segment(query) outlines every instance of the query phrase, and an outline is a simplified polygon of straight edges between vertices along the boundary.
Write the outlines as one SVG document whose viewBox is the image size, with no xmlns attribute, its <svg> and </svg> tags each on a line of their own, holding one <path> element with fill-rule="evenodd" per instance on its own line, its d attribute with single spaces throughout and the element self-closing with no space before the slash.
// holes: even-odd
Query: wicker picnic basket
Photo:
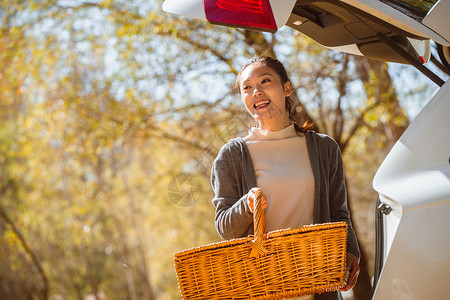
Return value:
<svg viewBox="0 0 450 300">
<path fill-rule="evenodd" d="M 337 290 L 345 285 L 344 280 L 344 272 L 346 257 L 347 223 L 343 222 L 310 225 L 295 229 L 286 229 L 274 231 L 265 234 L 265 225 L 264 212 L 261 208 L 261 200 L 258 196 L 255 202 L 254 224 L 255 235 L 251 237 L 240 238 L 215 243 L 179 252 L 174 255 L 174 262 L 180 291 L 183 299 L 282 299 Z"/>
</svg>

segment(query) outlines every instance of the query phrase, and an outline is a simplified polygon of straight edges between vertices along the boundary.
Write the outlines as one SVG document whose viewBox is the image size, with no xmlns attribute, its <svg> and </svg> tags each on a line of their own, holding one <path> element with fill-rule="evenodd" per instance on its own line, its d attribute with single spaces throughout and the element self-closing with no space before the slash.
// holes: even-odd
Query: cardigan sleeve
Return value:
<svg viewBox="0 0 450 300">
<path fill-rule="evenodd" d="M 223 146 L 213 164 L 211 172 L 211 184 L 215 195 L 212 201 L 215 208 L 215 226 L 220 236 L 224 239 L 238 238 L 246 235 L 249 231 L 253 223 L 253 216 L 246 202 L 248 191 L 243 190 L 241 181 L 242 175 L 242 167 L 239 159 L 233 153 L 232 144 L 228 143 Z"/>
<path fill-rule="evenodd" d="M 330 162 L 329 185 L 329 204 L 331 221 L 344 221 L 348 224 L 347 247 L 347 251 L 355 255 L 359 260 L 360 253 L 354 230 L 352 226 L 350 215 L 347 205 L 347 196 L 343 163 L 341 152 L 336 142 L 332 140 L 333 147 L 330 153 Z"/>
</svg>

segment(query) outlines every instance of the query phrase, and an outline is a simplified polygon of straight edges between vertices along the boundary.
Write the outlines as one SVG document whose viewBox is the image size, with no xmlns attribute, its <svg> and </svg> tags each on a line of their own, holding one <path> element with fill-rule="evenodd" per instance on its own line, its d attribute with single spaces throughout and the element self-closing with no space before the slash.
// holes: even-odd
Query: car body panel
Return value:
<svg viewBox="0 0 450 300">
<path fill-rule="evenodd" d="M 173 14 L 182 15 L 186 17 L 194 18 L 203 20 L 207 21 L 206 17 L 203 4 L 203 0 L 164 0 L 162 7 L 163 11 L 168 12 Z"/>
<path fill-rule="evenodd" d="M 277 26 L 279 28 L 283 27 L 286 23 L 289 17 L 296 2 L 296 0 L 282 0 L 283 1 L 283 5 L 276 5 L 275 1 L 276 2 L 279 2 L 280 0 L 270 0 L 271 5 Z"/>
<path fill-rule="evenodd" d="M 358 55 L 362 55 L 375 60 L 402 63 L 411 63 L 404 56 L 400 54 L 384 41 L 380 40 L 379 36 L 380 34 L 393 43 L 400 47 L 415 61 L 419 63 L 426 62 L 430 56 L 429 38 L 422 38 L 410 33 L 404 31 L 362 10 L 338 1 L 329 1 L 325 0 L 317 1 L 298 0 L 292 12 L 286 25 L 308 36 L 323 46 L 331 49 L 353 54 Z"/>
<path fill-rule="evenodd" d="M 390 199 L 394 199 L 405 209 L 417 207 L 426 203 L 441 202 L 450 196 L 450 120 L 449 116 L 450 108 L 450 82 L 447 82 L 422 110 L 394 146 L 382 164 L 374 177 L 373 186 L 376 191 Z"/>
<path fill-rule="evenodd" d="M 447 41 L 447 43 L 441 42 L 442 45 L 450 46 L 450 30 L 441 30 L 450 28 L 450 16 L 449 18 L 450 10 L 450 0 L 441 0 L 434 6 L 423 20 L 422 23 L 431 29 L 439 32 L 442 37 Z"/>
<path fill-rule="evenodd" d="M 450 237 L 448 230 L 450 223 L 450 120 L 448 116 L 450 109 L 450 82 L 447 82 L 418 115 L 392 149 L 376 173 L 373 183 L 374 189 L 380 194 L 380 202 L 389 207 L 392 211 L 383 216 L 383 226 L 381 234 L 384 240 L 383 256 L 381 260 L 384 264 L 374 295 L 374 299 L 444 299 L 450 291 L 448 280 L 450 273 Z"/>
<path fill-rule="evenodd" d="M 341 0 L 341 1 L 366 12 L 399 28 L 405 31 L 420 37 L 431 39 L 442 45 L 450 46 L 449 32 L 445 29 L 450 27 L 444 27 L 440 26 L 441 22 L 433 22 L 434 18 L 438 17 L 440 19 L 441 17 L 434 13 L 426 17 L 423 22 L 427 24 L 427 26 L 413 19 L 388 5 L 379 1 L 373 0 Z M 448 4 L 449 0 L 440 0 L 435 6 L 441 6 L 441 8 L 435 10 L 438 12 L 444 11 L 443 14 L 448 16 L 449 9 Z M 437 7 L 435 7 L 429 12 L 431 13 Z M 445 9 L 447 9 L 447 14 L 445 14 Z"/>
<path fill-rule="evenodd" d="M 450 223 L 449 217 L 450 207 L 450 197 L 448 200 L 404 212 L 395 234 L 395 237 L 386 258 L 373 298 L 374 300 L 401 299 L 447 299 L 450 291 L 448 280 L 450 274 L 449 245 L 448 230 Z"/>
</svg>

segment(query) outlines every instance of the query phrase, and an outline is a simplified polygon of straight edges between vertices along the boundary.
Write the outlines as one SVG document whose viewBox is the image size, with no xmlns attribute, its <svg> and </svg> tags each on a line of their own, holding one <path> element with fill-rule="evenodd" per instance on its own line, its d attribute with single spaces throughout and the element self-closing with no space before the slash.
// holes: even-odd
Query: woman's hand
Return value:
<svg viewBox="0 0 450 300">
<path fill-rule="evenodd" d="M 354 287 L 356 284 L 360 271 L 359 265 L 357 257 L 353 254 L 351 253 L 347 253 L 346 270 L 349 271 L 349 275 L 347 281 L 347 283 L 345 287 L 340 290 L 344 291 L 347 291 Z"/>
<path fill-rule="evenodd" d="M 267 202 L 266 198 L 262 193 L 261 189 L 260 188 L 254 187 L 248 192 L 247 199 L 247 203 L 252 213 L 254 213 L 254 205 L 258 191 L 259 192 L 262 194 L 262 209 L 265 209 L 267 206 Z"/>
</svg>

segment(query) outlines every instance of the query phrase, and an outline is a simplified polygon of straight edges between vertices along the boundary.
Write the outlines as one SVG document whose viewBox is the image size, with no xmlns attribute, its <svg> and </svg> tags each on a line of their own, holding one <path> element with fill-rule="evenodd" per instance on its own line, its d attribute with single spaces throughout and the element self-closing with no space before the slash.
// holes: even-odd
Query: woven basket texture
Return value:
<svg viewBox="0 0 450 300">
<path fill-rule="evenodd" d="M 347 224 L 343 222 L 310 225 L 294 229 L 286 229 L 274 231 L 265 234 L 264 213 L 257 198 L 254 218 L 255 236 L 229 240 L 198 247 L 174 254 L 174 263 L 182 299 L 283 299 L 337 290 L 344 286 L 344 271 L 346 259 Z"/>
</svg>

